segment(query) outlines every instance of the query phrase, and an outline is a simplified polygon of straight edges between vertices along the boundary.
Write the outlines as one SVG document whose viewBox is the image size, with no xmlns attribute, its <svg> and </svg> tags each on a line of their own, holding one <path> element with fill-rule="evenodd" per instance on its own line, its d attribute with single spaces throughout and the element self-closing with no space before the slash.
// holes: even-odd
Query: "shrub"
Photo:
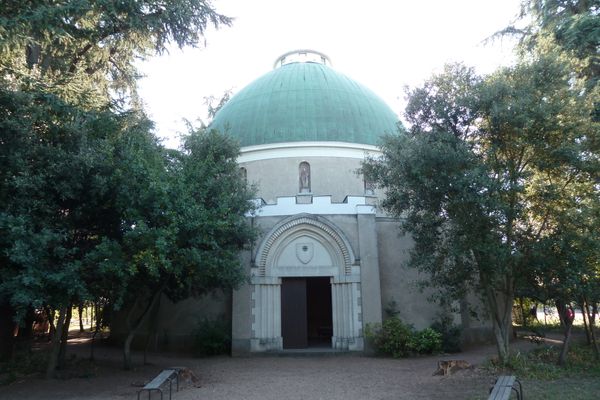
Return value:
<svg viewBox="0 0 600 400">
<path fill-rule="evenodd" d="M 382 324 L 367 325 L 365 334 L 368 339 L 372 341 L 377 352 L 390 355 L 396 358 L 408 356 L 411 351 L 410 344 L 412 337 L 412 327 L 403 323 L 398 317 L 387 318 Z"/>
<path fill-rule="evenodd" d="M 410 343 L 410 346 L 413 351 L 419 354 L 431 354 L 440 352 L 442 348 L 442 334 L 431 328 L 427 328 L 421 331 L 414 332 Z"/>
<path fill-rule="evenodd" d="M 430 327 L 441 334 L 441 351 L 448 353 L 456 353 L 461 351 L 461 336 L 462 332 L 460 327 L 452 323 L 449 318 L 442 318 L 439 320 L 434 322 Z"/>
<path fill-rule="evenodd" d="M 367 325 L 365 332 L 365 336 L 372 342 L 377 352 L 381 354 L 386 354 L 396 358 L 405 357 L 414 354 L 431 354 L 440 351 L 442 344 L 442 338 L 440 333 L 430 328 L 420 331 L 415 331 L 412 326 L 404 323 L 397 317 L 387 318 L 382 324 Z"/>
<path fill-rule="evenodd" d="M 225 318 L 211 320 L 206 318 L 200 320 L 197 327 L 194 332 L 194 353 L 198 356 L 209 356 L 223 354 L 228 354 L 231 344 L 230 327 Z"/>
</svg>

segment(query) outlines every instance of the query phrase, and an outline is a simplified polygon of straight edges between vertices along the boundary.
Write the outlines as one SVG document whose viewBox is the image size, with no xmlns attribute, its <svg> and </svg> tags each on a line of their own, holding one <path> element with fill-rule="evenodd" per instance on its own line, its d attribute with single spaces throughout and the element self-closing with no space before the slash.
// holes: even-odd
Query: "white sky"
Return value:
<svg viewBox="0 0 600 400">
<path fill-rule="evenodd" d="M 212 0 L 218 12 L 235 18 L 233 27 L 207 31 L 205 48 L 174 49 L 167 55 L 153 58 L 141 64 L 141 70 L 146 76 L 140 83 L 140 92 L 150 116 L 155 121 L 158 135 L 165 138 L 165 145 L 176 147 L 178 132 L 185 132 L 184 119 L 193 120 L 208 118 L 204 98 L 211 95 L 220 98 L 228 88 L 235 93 L 260 76 L 270 71 L 276 58 L 287 51 L 306 48 L 323 52 L 331 58 L 333 68 L 367 86 L 384 99 L 400 117 L 404 107 L 404 86 L 417 86 L 448 62 L 461 61 L 483 73 L 489 73 L 501 65 L 508 65 L 512 60 L 512 43 L 507 41 L 484 45 L 483 40 L 512 22 L 519 12 L 519 0 L 226 0 Z"/>
</svg>

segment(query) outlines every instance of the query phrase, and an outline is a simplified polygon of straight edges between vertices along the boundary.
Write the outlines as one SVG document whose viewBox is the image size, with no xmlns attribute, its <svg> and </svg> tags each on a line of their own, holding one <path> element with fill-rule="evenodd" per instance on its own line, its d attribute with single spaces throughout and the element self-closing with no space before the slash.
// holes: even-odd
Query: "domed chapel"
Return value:
<svg viewBox="0 0 600 400">
<path fill-rule="evenodd" d="M 402 267 L 411 244 L 410 238 L 399 236 L 398 221 L 383 214 L 377 207 L 378 193 L 357 172 L 366 156 L 379 154 L 377 144 L 381 135 L 398 132 L 398 118 L 388 105 L 369 89 L 332 68 L 330 59 L 321 52 L 300 50 L 284 54 L 277 59 L 273 70 L 248 85 L 231 98 L 216 115 L 211 126 L 236 138 L 241 146 L 239 164 L 249 183 L 257 183 L 260 209 L 250 218 L 261 234 L 255 247 L 243 256 L 251 282 L 234 293 L 232 301 L 232 352 L 238 354 L 296 348 L 327 347 L 337 350 L 362 351 L 364 347 L 365 324 L 381 322 L 384 308 L 394 302 L 403 320 L 420 328 L 428 327 L 440 311 L 416 287 L 417 273 Z"/>
<path fill-rule="evenodd" d="M 440 308 L 417 289 L 418 272 L 403 267 L 412 244 L 410 237 L 400 235 L 398 219 L 386 215 L 377 206 L 380 194 L 358 172 L 365 157 L 381 154 L 377 146 L 381 135 L 398 132 L 398 117 L 379 97 L 366 87 L 333 69 L 327 55 L 311 50 L 299 50 L 284 54 L 275 61 L 274 69 L 254 81 L 234 95 L 216 114 L 210 127 L 233 136 L 241 145 L 239 165 L 248 182 L 258 187 L 257 212 L 248 216 L 249 222 L 260 232 L 256 243 L 240 256 L 250 280 L 230 296 L 209 296 L 200 300 L 188 300 L 176 305 L 162 303 L 157 331 L 169 347 L 186 347 L 200 317 L 231 319 L 232 355 L 300 349 L 330 349 L 334 351 L 365 351 L 364 331 L 367 324 L 381 322 L 386 308 L 394 303 L 401 319 L 419 329 L 427 328 L 439 315 Z M 471 320 L 468 312 L 458 312 L 453 317 L 468 336 L 482 329 L 482 325 Z"/>
</svg>

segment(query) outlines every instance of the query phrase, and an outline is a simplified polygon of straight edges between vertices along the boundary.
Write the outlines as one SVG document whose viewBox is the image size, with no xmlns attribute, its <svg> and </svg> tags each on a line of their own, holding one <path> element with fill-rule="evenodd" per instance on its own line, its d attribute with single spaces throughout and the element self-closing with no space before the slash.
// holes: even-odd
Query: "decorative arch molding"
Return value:
<svg viewBox="0 0 600 400">
<path fill-rule="evenodd" d="M 287 237 L 294 232 L 305 230 L 313 231 L 317 231 L 321 234 L 327 236 L 331 242 L 335 243 L 343 260 L 343 270 L 345 274 L 350 274 L 355 260 L 354 253 L 349 242 L 338 228 L 330 222 L 321 217 L 308 214 L 298 216 L 293 216 L 282 221 L 274 227 L 270 231 L 262 242 L 257 251 L 256 264 L 260 276 L 266 276 L 267 263 L 274 245 L 283 238 Z"/>
<path fill-rule="evenodd" d="M 284 219 L 269 231 L 257 249 L 252 280 L 252 336 L 250 340 L 251 352 L 258 352 L 283 349 L 284 338 L 282 334 L 282 287 L 286 278 L 291 277 L 330 276 L 332 306 L 332 325 L 331 348 L 338 350 L 363 350 L 362 321 L 361 275 L 357 269 L 358 263 L 350 243 L 340 229 L 323 217 L 311 214 L 298 214 Z M 311 264 L 312 254 L 308 260 L 298 255 L 298 246 L 314 243 L 315 253 L 314 263 Z"/>
</svg>

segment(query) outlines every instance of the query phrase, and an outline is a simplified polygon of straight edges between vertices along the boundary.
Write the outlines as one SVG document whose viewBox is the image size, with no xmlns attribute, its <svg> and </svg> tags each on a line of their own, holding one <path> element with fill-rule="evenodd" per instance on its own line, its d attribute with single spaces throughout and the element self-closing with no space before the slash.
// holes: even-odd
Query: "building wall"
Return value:
<svg viewBox="0 0 600 400">
<path fill-rule="evenodd" d="M 413 325 L 418 329 L 428 328 L 438 315 L 440 308 L 435 304 L 426 299 L 431 292 L 421 292 L 417 285 L 418 281 L 427 278 L 416 270 L 408 268 L 405 264 L 409 259 L 409 252 L 414 243 L 409 235 L 400 235 L 399 220 L 380 216 L 377 220 L 377 233 L 379 252 L 379 260 L 381 283 L 382 305 L 384 309 L 394 302 L 399 313 L 398 316 L 404 321 Z"/>
<path fill-rule="evenodd" d="M 294 196 L 299 193 L 299 164 L 304 161 L 309 163 L 311 168 L 311 193 L 315 195 L 332 195 L 332 202 L 342 202 L 347 195 L 364 196 L 364 185 L 362 175 L 357 174 L 361 161 L 360 159 L 336 157 L 292 157 L 260 160 L 241 163 L 240 166 L 246 168 L 247 174 L 247 179 L 250 184 L 256 184 L 259 190 L 258 196 L 268 203 L 274 203 L 279 196 Z"/>
<path fill-rule="evenodd" d="M 377 217 L 377 230 L 380 259 L 380 266 L 382 306 L 384 309 L 394 303 L 401 319 L 419 329 L 428 327 L 443 314 L 450 317 L 454 323 L 462 328 L 462 340 L 464 345 L 488 342 L 492 341 L 490 320 L 485 311 L 485 307 L 475 294 L 471 294 L 461 301 L 455 302 L 451 310 L 443 310 L 430 297 L 434 293 L 433 289 L 421 290 L 418 286 L 419 281 L 428 280 L 426 275 L 406 266 L 410 256 L 409 252 L 414 243 L 409 235 L 400 233 L 399 220 L 387 217 Z"/>
<path fill-rule="evenodd" d="M 231 295 L 218 290 L 198 298 L 191 298 L 175 303 L 171 302 L 167 297 L 163 295 L 158 312 L 154 318 L 150 315 L 146 324 L 140 328 L 133 343 L 133 348 L 145 348 L 148 338 L 150 340 L 149 345 L 150 350 L 192 350 L 194 343 L 194 333 L 203 319 L 231 321 Z M 127 335 L 126 321 L 125 319 L 129 309 L 115 313 L 111 326 L 111 340 L 121 344 Z"/>
<path fill-rule="evenodd" d="M 268 203 L 276 203 L 277 197 L 288 196 L 294 196 L 300 192 L 299 177 L 299 167 L 301 162 L 308 162 L 310 166 L 311 193 L 318 196 L 331 195 L 333 202 L 342 202 L 346 196 L 362 196 L 366 193 L 363 178 L 358 172 L 365 156 L 380 154 L 374 146 L 364 145 L 353 145 L 345 143 L 305 143 L 297 144 L 289 143 L 270 146 L 264 146 L 259 149 L 242 149 L 242 153 L 238 160 L 239 166 L 245 168 L 248 183 L 257 185 L 259 191 L 258 196 Z"/>
</svg>

